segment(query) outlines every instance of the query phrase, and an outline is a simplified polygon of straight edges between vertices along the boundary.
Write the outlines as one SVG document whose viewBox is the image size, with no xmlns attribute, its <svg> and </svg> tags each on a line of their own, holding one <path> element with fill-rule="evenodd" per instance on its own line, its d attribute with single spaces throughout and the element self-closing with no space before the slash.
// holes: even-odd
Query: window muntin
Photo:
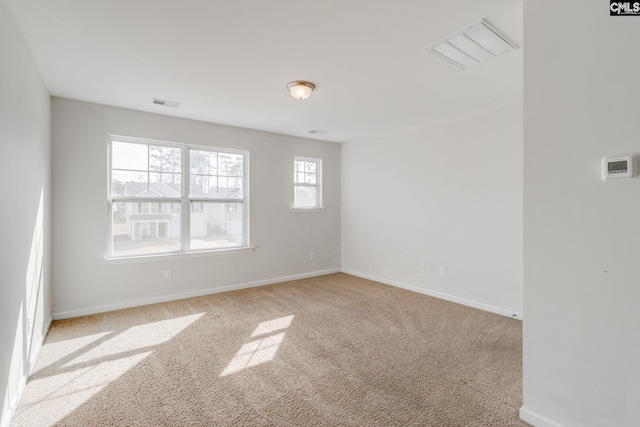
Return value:
<svg viewBox="0 0 640 427">
<path fill-rule="evenodd" d="M 320 208 L 322 204 L 321 181 L 322 183 L 322 160 L 318 159 L 301 157 L 294 157 L 294 208 Z"/>
<path fill-rule="evenodd" d="M 110 144 L 110 180 L 111 230 L 109 242 L 109 257 L 124 257 L 244 247 L 248 247 L 247 222 L 246 178 L 245 174 L 248 152 L 214 148 L 197 147 L 120 137 L 112 137 Z"/>
</svg>

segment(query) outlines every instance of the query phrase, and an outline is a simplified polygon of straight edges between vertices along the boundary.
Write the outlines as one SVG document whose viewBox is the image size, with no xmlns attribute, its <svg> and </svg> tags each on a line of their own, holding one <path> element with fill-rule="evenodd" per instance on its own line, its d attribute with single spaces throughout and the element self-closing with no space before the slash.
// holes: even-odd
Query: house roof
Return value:
<svg viewBox="0 0 640 427">
<path fill-rule="evenodd" d="M 181 185 L 161 182 L 155 183 L 149 186 L 143 182 L 126 182 L 123 184 L 124 192 L 123 197 L 150 198 L 181 198 Z M 212 187 L 205 193 L 199 186 L 192 186 L 190 190 L 191 192 L 190 197 L 206 199 L 206 198 L 239 199 L 243 198 L 243 190 L 239 188 L 234 188 Z"/>
</svg>

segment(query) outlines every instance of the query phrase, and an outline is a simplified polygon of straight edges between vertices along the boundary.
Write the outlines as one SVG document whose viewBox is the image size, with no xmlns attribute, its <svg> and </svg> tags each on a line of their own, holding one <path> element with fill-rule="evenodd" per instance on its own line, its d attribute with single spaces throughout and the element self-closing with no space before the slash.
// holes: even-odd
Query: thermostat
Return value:
<svg viewBox="0 0 640 427">
<path fill-rule="evenodd" d="M 624 155 L 613 157 L 604 157 L 602 160 L 602 180 L 623 179 L 628 179 L 636 176 L 636 157 L 633 153 L 628 155 Z"/>
</svg>

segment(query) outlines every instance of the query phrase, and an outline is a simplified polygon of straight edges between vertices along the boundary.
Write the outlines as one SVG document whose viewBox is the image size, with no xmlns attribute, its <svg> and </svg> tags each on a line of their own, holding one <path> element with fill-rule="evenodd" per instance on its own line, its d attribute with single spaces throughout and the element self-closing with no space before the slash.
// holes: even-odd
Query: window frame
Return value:
<svg viewBox="0 0 640 427">
<path fill-rule="evenodd" d="M 322 190 L 323 186 L 322 163 L 322 159 L 318 158 L 305 157 L 301 156 L 294 156 L 293 165 L 293 196 L 292 211 L 314 211 L 312 212 L 324 211 Z M 296 175 L 296 162 L 299 161 L 316 164 L 316 183 L 298 183 Z M 317 195 L 316 198 L 316 205 L 312 206 L 306 206 L 296 205 L 296 189 L 299 187 L 305 187 L 316 188 Z"/>
<path fill-rule="evenodd" d="M 249 151 L 227 148 L 157 140 L 117 135 L 108 135 L 107 152 L 107 219 L 108 229 L 107 254 L 104 260 L 119 260 L 161 257 L 195 254 L 238 252 L 250 249 L 249 218 Z M 148 146 L 159 146 L 181 149 L 181 166 L 180 177 L 181 194 L 180 198 L 160 197 L 121 197 L 112 195 L 113 149 L 113 142 L 138 144 Z M 129 254 L 113 254 L 113 204 L 118 202 L 131 203 L 157 203 L 160 211 L 162 203 L 175 203 L 180 207 L 177 212 L 171 207 L 168 213 L 180 213 L 180 244 L 178 250 L 161 252 Z M 205 151 L 241 155 L 243 160 L 242 165 L 242 198 L 229 199 L 225 198 L 204 198 L 190 197 L 191 181 L 190 150 Z M 204 203 L 224 204 L 231 203 L 237 203 L 242 205 L 242 241 L 239 245 L 220 248 L 191 249 L 191 207 L 193 203 L 199 203 L 204 207 Z"/>
</svg>

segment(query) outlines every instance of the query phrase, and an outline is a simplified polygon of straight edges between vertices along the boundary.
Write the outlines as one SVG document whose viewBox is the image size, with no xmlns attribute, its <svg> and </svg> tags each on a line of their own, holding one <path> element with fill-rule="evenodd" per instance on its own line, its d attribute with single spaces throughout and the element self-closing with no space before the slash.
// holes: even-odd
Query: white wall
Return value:
<svg viewBox="0 0 640 427">
<path fill-rule="evenodd" d="M 195 295 L 244 284 L 340 269 L 340 146 L 335 144 L 158 115 L 58 98 L 52 99 L 53 186 L 53 283 L 54 287 L 53 310 L 57 318 L 170 298 L 174 295 Z M 246 150 L 250 151 L 250 243 L 258 248 L 252 253 L 220 257 L 210 256 L 121 264 L 105 264 L 100 261 L 106 255 L 108 232 L 107 192 L 107 134 L 111 134 Z M 317 157 L 323 159 L 325 213 L 292 213 L 290 209 L 293 197 L 293 156 Z M 173 268 L 174 279 L 164 279 L 164 269 Z M 310 251 L 315 252 L 315 261 L 308 260 Z"/>
<path fill-rule="evenodd" d="M 640 179 L 617 182 L 603 182 L 600 178 L 600 157 L 625 153 L 640 153 L 640 85 L 638 79 L 640 75 L 640 17 L 609 17 L 607 3 L 575 0 L 538 0 L 525 3 L 524 166 L 525 170 L 524 211 L 524 405 L 520 416 L 537 426 L 637 426 L 640 419 L 640 248 Z"/>
<path fill-rule="evenodd" d="M 0 181 L 0 326 L 0 403 L 2 407 L 0 426 L 6 426 L 26 381 L 30 366 L 34 362 L 50 321 L 50 259 L 49 255 L 50 193 L 50 98 L 20 30 L 6 1 L 0 0 Z"/>
<path fill-rule="evenodd" d="M 521 99 L 510 104 L 491 107 L 369 140 L 345 143 L 342 148 L 343 205 L 343 269 L 352 273 L 508 315 L 520 314 L 522 307 L 522 113 Z M 446 279 L 439 276 L 439 266 L 446 266 Z M 425 263 L 425 273 L 419 272 L 421 263 Z"/>
</svg>

